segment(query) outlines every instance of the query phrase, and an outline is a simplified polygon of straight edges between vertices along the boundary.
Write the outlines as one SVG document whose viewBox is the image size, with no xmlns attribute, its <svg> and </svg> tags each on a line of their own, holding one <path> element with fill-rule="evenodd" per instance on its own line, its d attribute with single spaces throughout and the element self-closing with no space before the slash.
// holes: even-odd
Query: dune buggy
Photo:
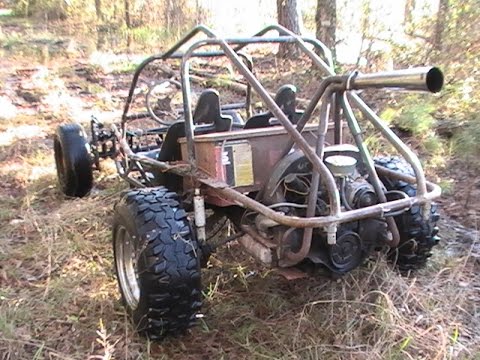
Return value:
<svg viewBox="0 0 480 360">
<path fill-rule="evenodd" d="M 340 76 L 334 73 L 330 51 L 318 40 L 298 36 L 278 25 L 273 25 L 248 38 L 219 38 L 205 26 L 198 26 L 167 52 L 147 58 L 135 71 L 121 121 L 108 127 L 92 119 L 90 140 L 79 124 L 70 124 L 58 127 L 54 140 L 55 157 L 60 188 L 67 196 L 80 197 L 88 194 L 93 184 L 93 169 L 100 167 L 100 158 L 113 158 L 119 175 L 132 186 L 115 206 L 113 225 L 113 244 L 116 272 L 123 301 L 138 331 L 157 339 L 182 333 L 194 323 L 202 303 L 200 269 L 216 246 L 236 240 L 254 257 L 270 267 L 283 268 L 309 266 L 320 267 L 333 274 L 342 275 L 361 265 L 372 252 L 389 247 L 388 257 L 404 272 L 424 266 L 433 246 L 438 243 L 437 209 L 430 201 L 440 195 L 440 187 L 426 180 L 419 159 L 397 136 L 357 95 L 356 90 L 372 88 L 397 88 L 407 90 L 437 92 L 443 87 L 443 74 L 435 66 L 370 74 L 355 72 Z M 294 43 L 310 60 L 314 69 L 325 74 L 303 111 L 298 109 L 295 86 L 286 84 L 272 96 L 254 75 L 252 58 L 245 52 L 248 44 Z M 222 103 L 219 92 L 210 88 L 202 92 L 193 107 L 191 64 L 192 58 L 203 59 L 221 58 L 244 78 L 245 100 L 238 103 Z M 404 158 L 372 158 L 363 140 L 363 134 L 351 104 L 383 135 Z M 146 111 L 133 111 L 141 74 L 155 62 L 160 77 L 145 90 Z M 235 231 L 214 245 L 209 244 L 208 226 L 222 217 L 228 218 Z M 158 123 L 154 127 L 130 130 L 128 124 L 147 119 Z M 261 100 L 268 110 L 253 113 L 252 102 L 254 92 Z M 167 71 L 163 64 L 174 59 L 181 65 L 178 72 Z M 178 108 L 164 93 L 177 92 Z M 191 42 L 198 34 L 204 35 L 202 39 Z"/>
</svg>

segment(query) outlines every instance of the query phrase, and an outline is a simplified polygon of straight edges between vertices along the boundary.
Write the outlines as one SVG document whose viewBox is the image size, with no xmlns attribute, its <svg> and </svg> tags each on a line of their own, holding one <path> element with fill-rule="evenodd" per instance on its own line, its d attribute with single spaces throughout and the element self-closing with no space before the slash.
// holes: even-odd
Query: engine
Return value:
<svg viewBox="0 0 480 360">
<path fill-rule="evenodd" d="M 350 271 L 361 264 L 369 254 L 372 249 L 380 245 L 387 238 L 387 225 L 383 219 L 375 218 L 371 218 L 338 225 L 336 244 L 330 246 L 327 242 L 327 235 L 324 229 L 318 228 L 313 229 L 312 241 L 308 255 L 304 261 L 325 266 L 333 273 L 342 274 Z M 288 215 L 304 217 L 306 213 L 312 175 L 312 168 L 310 163 L 301 152 L 292 152 L 280 162 L 267 185 L 263 195 L 263 201 L 272 208 Z M 325 164 L 335 177 L 341 200 L 342 211 L 346 211 L 370 206 L 377 203 L 378 199 L 373 187 L 370 183 L 357 148 L 351 145 L 334 145 L 326 148 L 324 160 Z M 262 215 L 258 215 L 255 220 L 256 226 L 263 236 L 271 237 L 278 246 L 277 255 L 280 266 L 289 266 L 293 264 L 286 259 L 296 257 L 291 255 L 297 253 L 302 246 L 304 230 L 297 228 L 289 228 L 285 226 L 275 226 Z M 315 216 L 325 216 L 329 214 L 328 194 L 321 181 L 317 193 Z"/>
</svg>

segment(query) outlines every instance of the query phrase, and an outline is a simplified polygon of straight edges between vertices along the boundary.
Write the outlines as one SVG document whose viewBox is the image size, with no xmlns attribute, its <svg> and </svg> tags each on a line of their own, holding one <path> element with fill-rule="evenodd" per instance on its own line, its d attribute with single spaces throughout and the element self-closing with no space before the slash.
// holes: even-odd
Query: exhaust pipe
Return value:
<svg viewBox="0 0 480 360">
<path fill-rule="evenodd" d="M 378 88 L 398 88 L 408 90 L 413 90 L 428 91 L 434 93 L 438 92 L 442 89 L 444 81 L 443 73 L 436 67 L 419 67 L 408 69 L 398 70 L 368 74 L 363 74 L 359 73 L 350 80 L 349 89 L 355 89 Z"/>
</svg>

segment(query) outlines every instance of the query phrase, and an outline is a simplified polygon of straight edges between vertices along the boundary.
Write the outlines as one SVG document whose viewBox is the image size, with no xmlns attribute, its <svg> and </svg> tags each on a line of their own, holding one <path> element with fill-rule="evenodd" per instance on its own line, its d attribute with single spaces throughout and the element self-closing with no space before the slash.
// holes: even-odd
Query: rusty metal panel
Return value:
<svg viewBox="0 0 480 360">
<path fill-rule="evenodd" d="M 269 178 L 275 166 L 280 159 L 290 136 L 282 126 L 268 128 L 206 134 L 195 137 L 195 150 L 197 167 L 214 179 L 224 182 L 240 192 L 245 193 L 260 190 Z M 315 147 L 317 124 L 311 124 L 306 127 L 302 134 L 310 145 Z M 222 201 L 217 197 L 209 196 L 206 201 L 219 206 L 227 206 L 233 203 Z M 326 142 L 332 145 L 334 140 L 333 127 L 332 123 L 327 134 Z M 182 158 L 187 156 L 185 139 L 180 139 Z M 188 177 L 183 179 L 185 188 L 191 187 Z"/>
</svg>

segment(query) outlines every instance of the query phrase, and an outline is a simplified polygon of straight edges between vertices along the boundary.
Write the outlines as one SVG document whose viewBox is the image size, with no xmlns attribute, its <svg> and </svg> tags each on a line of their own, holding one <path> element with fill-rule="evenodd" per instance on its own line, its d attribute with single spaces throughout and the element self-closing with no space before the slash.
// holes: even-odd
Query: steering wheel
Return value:
<svg viewBox="0 0 480 360">
<path fill-rule="evenodd" d="M 170 125 L 178 119 L 178 114 L 174 107 L 172 107 L 172 101 L 175 97 L 182 96 L 180 91 L 181 89 L 181 83 L 173 79 L 162 79 L 152 82 L 149 86 L 146 95 L 146 104 L 147 110 L 152 119 L 163 125 Z"/>
</svg>

